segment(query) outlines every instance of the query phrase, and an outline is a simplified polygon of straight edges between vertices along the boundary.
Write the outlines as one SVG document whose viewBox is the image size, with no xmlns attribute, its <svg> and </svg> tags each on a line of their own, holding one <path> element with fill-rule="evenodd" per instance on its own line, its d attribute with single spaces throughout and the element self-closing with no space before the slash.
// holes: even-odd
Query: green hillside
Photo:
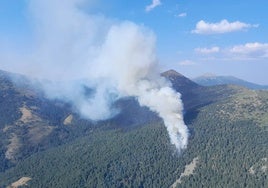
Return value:
<svg viewBox="0 0 268 188">
<path fill-rule="evenodd" d="M 13 83 L 8 73 L 0 71 L 0 108 L 2 115 L 0 119 L 0 168 L 0 187 L 9 187 L 21 185 L 21 187 L 62 187 L 66 188 L 81 187 L 234 187 L 266 187 L 268 183 L 268 91 L 254 91 L 238 86 L 222 86 L 204 87 L 196 85 L 183 76 L 173 71 L 167 71 L 164 76 L 171 80 L 174 88 L 182 93 L 182 97 L 185 107 L 185 121 L 190 130 L 190 139 L 187 149 L 179 153 L 170 144 L 166 130 L 161 120 L 146 108 L 140 108 L 134 98 L 129 98 L 118 101 L 116 105 L 121 108 L 122 112 L 111 120 L 95 123 L 81 119 L 72 110 L 69 105 L 61 102 L 46 99 L 40 91 L 34 89 L 25 81 L 18 85 Z"/>
<path fill-rule="evenodd" d="M 111 125 L 104 125 L 82 137 L 70 143 L 34 155 L 20 162 L 13 168 L 0 175 L 0 186 L 4 187 L 23 177 L 33 178 L 28 182 L 29 187 L 155 187 L 167 187 L 171 186 L 186 187 L 265 187 L 268 183 L 268 145 L 266 113 L 259 113 L 260 109 L 266 108 L 268 92 L 250 93 L 253 92 L 244 88 L 240 93 L 198 109 L 198 112 L 194 111 L 186 114 L 186 121 L 190 129 L 191 135 L 188 148 L 180 154 L 176 153 L 169 143 L 167 133 L 162 123 L 154 123 L 146 125 L 127 131 L 118 128 L 106 129 Z M 259 106 L 252 107 L 244 97 L 248 96 L 256 101 L 256 95 L 261 102 Z M 230 114 L 234 116 L 236 115 L 231 107 L 243 114 L 240 118 L 230 118 Z M 251 118 L 253 114 L 258 114 L 257 118 Z M 187 169 L 194 163 L 192 170 Z M 234 100 L 238 103 L 236 107 Z"/>
<path fill-rule="evenodd" d="M 81 135 L 83 135 L 86 130 L 90 130 L 92 127 L 90 122 L 79 119 L 77 115 L 71 111 L 70 105 L 54 100 L 49 100 L 45 98 L 41 91 L 33 88 L 30 81 L 26 78 L 20 75 L 17 75 L 2 71 L 0 71 L 0 150 L 0 172 L 4 171 L 9 168 L 17 164 L 17 162 L 37 152 L 66 143 Z M 64 121 L 69 115 L 73 116 L 72 122 L 65 126 Z M 73 123 L 75 123 L 79 128 L 74 131 Z M 16 83 L 12 80 L 17 79 Z"/>
</svg>

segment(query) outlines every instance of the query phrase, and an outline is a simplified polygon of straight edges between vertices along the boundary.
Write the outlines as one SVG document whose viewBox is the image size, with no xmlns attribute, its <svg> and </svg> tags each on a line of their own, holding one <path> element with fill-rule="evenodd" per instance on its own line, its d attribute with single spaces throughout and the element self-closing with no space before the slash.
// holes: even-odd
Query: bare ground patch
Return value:
<svg viewBox="0 0 268 188">
<path fill-rule="evenodd" d="M 19 122 L 25 123 L 23 124 L 30 123 L 36 121 L 40 121 L 41 119 L 37 116 L 33 114 L 31 109 L 30 109 L 24 105 L 23 107 L 19 108 L 19 109 L 22 114 L 22 115 L 18 121 Z"/>
<path fill-rule="evenodd" d="M 189 176 L 193 174 L 196 167 L 198 163 L 199 158 L 197 157 L 195 157 L 191 163 L 186 165 L 185 168 L 184 172 L 182 174 L 181 172 L 180 178 L 175 181 L 172 185 L 171 188 L 176 188 L 181 182 L 182 184 L 182 178 L 186 176 Z"/>
<path fill-rule="evenodd" d="M 7 152 L 6 150 L 5 155 L 6 159 L 13 161 L 15 161 L 15 156 L 19 150 L 21 146 L 20 140 L 19 140 L 18 136 L 14 133 L 12 133 L 10 140 L 9 138 L 10 144 L 7 145 Z"/>
<path fill-rule="evenodd" d="M 64 125 L 68 125 L 72 123 L 73 117 L 73 116 L 71 113 L 69 116 L 65 118 L 63 123 Z"/>
<path fill-rule="evenodd" d="M 18 188 L 18 187 L 27 185 L 27 183 L 33 178 L 27 177 L 23 177 L 21 178 L 15 182 L 14 182 L 9 186 L 6 188 Z"/>
</svg>

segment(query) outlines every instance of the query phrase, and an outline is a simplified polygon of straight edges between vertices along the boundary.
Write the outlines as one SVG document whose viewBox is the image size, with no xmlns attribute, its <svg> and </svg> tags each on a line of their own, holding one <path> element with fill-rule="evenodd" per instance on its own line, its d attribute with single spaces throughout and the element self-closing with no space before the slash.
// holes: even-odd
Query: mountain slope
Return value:
<svg viewBox="0 0 268 188">
<path fill-rule="evenodd" d="M 0 160 L 2 169 L 0 173 L 0 187 L 6 187 L 21 180 L 27 180 L 28 187 L 168 187 L 172 186 L 185 187 L 263 187 L 268 184 L 268 170 L 268 136 L 268 91 L 253 91 L 242 87 L 225 85 L 209 87 L 199 86 L 175 71 L 168 71 L 162 75 L 170 79 L 174 89 L 181 92 L 185 108 L 185 121 L 189 128 L 190 132 L 188 148 L 178 155 L 170 144 L 167 132 L 162 121 L 155 114 L 144 108 L 140 108 L 134 98 L 126 98 L 116 103 L 123 111 L 111 120 L 104 121 L 93 125 L 90 121 L 80 119 L 76 114 L 72 112 L 69 106 L 59 101 L 50 101 L 36 91 L 24 85 L 16 85 L 5 75 L 0 78 L 1 92 L 0 108 L 5 115 L 1 120 L 0 140 L 1 144 Z M 7 158 L 7 153 L 9 146 L 15 150 L 14 161 Z M 194 162 L 194 167 L 189 171 L 189 167 Z"/>
<path fill-rule="evenodd" d="M 258 113 L 259 109 L 266 108 L 265 113 L 259 115 L 259 119 L 267 118 L 267 102 L 268 92 L 257 92 L 244 89 L 239 93 L 200 108 L 196 118 L 185 118 L 191 133 L 188 148 L 179 155 L 175 153 L 169 143 L 168 135 L 162 123 L 153 123 L 126 132 L 119 129 L 110 129 L 100 128 L 68 144 L 39 153 L 19 162 L 17 166 L 0 175 L 0 186 L 7 186 L 24 176 L 32 179 L 28 182 L 29 187 L 145 187 L 168 187 L 172 185 L 180 187 L 263 187 L 268 184 L 268 145 L 267 128 L 268 120 L 259 122 L 246 115 L 252 113 Z M 237 118 L 229 118 L 233 111 L 232 107 L 237 98 L 241 98 L 235 109 L 243 110 L 245 114 Z M 248 105 L 245 96 L 249 96 L 252 101 L 258 99 L 263 101 L 254 108 Z M 192 161 L 197 161 L 191 174 L 185 176 L 185 168 L 189 168 Z"/>
<path fill-rule="evenodd" d="M 268 86 L 255 84 L 232 76 L 223 76 L 209 75 L 205 75 L 193 79 L 193 81 L 203 86 L 210 86 L 226 84 L 230 84 L 237 85 L 249 88 L 250 89 L 268 89 Z"/>
<path fill-rule="evenodd" d="M 243 89 L 242 87 L 225 85 L 214 86 L 210 87 L 206 87 L 199 85 L 187 78 L 173 70 L 170 70 L 163 73 L 162 72 L 162 76 L 166 77 L 171 82 L 172 86 L 176 91 L 181 93 L 181 96 L 184 106 L 186 112 L 192 111 L 198 108 L 217 101 L 225 98 L 236 93 L 238 93 Z"/>
<path fill-rule="evenodd" d="M 172 69 L 162 73 L 162 76 L 166 77 L 169 81 L 170 80 L 174 88 L 179 91 L 183 94 L 187 92 L 192 91 L 196 89 L 200 88 L 200 86 L 194 82 Z"/>
<path fill-rule="evenodd" d="M 30 80 L 23 76 L 1 71 L 0 72 L 0 114 L 0 136 L 1 140 L 0 153 L 1 164 L 0 172 L 5 170 L 15 165 L 19 161 L 37 152 L 66 143 L 80 136 L 84 135 L 89 131 L 103 124 L 110 124 L 110 127 L 119 128 L 126 130 L 139 127 L 145 124 L 162 121 L 157 115 L 145 107 L 140 107 L 137 101 L 133 98 L 127 98 L 117 101 L 115 105 L 122 111 L 119 114 L 110 120 L 98 123 L 93 126 L 92 122 L 86 120 L 80 119 L 78 115 L 74 113 L 69 105 L 60 101 L 52 100 L 47 99 L 41 91 L 32 85 Z M 182 93 L 182 98 L 185 108 L 186 116 L 194 116 L 197 107 L 203 106 L 228 96 L 232 93 L 239 91 L 233 88 L 229 88 L 225 86 L 211 88 L 201 87 L 182 75 L 172 70 L 163 73 L 163 75 L 170 80 L 175 90 Z"/>
<path fill-rule="evenodd" d="M 46 99 L 42 93 L 32 87 L 29 80 L 21 75 L 17 75 L 2 71 L 0 71 L 0 114 L 1 112 L 0 121 L 0 172 L 14 165 L 19 161 L 27 157 L 36 152 L 59 145 L 73 139 L 77 135 L 83 134 L 83 130 L 90 129 L 90 123 L 85 123 L 79 120 L 78 116 L 74 114 L 74 118 L 73 122 L 79 122 L 79 129 L 75 131 L 70 131 L 74 128 L 71 122 L 69 126 L 64 125 L 64 119 L 72 113 L 70 106 L 59 101 L 54 101 Z M 14 79 L 19 80 L 19 82 L 14 83 Z"/>
<path fill-rule="evenodd" d="M 122 128 L 126 130 L 131 129 L 149 122 L 155 122 L 159 121 L 159 117 L 154 113 L 145 107 L 140 107 L 137 101 L 133 98 L 127 98 L 117 101 L 115 105 L 122 111 L 119 114 L 110 120 L 96 123 L 80 118 L 68 104 L 60 101 L 47 99 L 41 90 L 31 84 L 32 82 L 25 77 L 21 75 L 14 74 L 0 70 L 0 144 L 0 172 L 5 170 L 17 164 L 18 162 L 31 155 L 38 152 L 67 143 L 77 138 L 86 134 L 97 127 L 100 127 L 104 124 L 109 124 L 109 128 Z"/>
</svg>

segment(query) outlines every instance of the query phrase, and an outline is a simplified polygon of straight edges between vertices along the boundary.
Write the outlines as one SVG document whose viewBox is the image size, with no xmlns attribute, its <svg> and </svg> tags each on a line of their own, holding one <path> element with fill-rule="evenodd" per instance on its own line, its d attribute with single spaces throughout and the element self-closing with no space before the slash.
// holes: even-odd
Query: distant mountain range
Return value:
<svg viewBox="0 0 268 188">
<path fill-rule="evenodd" d="M 191 79 L 195 82 L 203 86 L 212 86 L 217 85 L 230 84 L 242 86 L 251 89 L 268 89 L 268 85 L 261 85 L 253 83 L 237 78 L 233 76 L 219 76 L 211 74 L 207 74 Z"/>
</svg>

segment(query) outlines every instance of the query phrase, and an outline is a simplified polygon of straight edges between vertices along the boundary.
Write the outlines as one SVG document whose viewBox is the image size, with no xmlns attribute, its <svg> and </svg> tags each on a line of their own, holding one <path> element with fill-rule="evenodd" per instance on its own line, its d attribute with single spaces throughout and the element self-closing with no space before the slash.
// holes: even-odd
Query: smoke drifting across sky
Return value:
<svg viewBox="0 0 268 188">
<path fill-rule="evenodd" d="M 72 103 L 75 109 L 80 113 L 82 117 L 94 120 L 108 119 L 118 113 L 117 109 L 112 109 L 112 104 L 120 98 L 125 97 L 132 96 L 136 98 L 141 106 L 146 106 L 151 110 L 157 113 L 162 118 L 164 122 L 170 137 L 171 142 L 179 150 L 187 147 L 188 131 L 186 126 L 183 121 L 182 112 L 182 104 L 180 98 L 180 94 L 171 89 L 169 82 L 160 76 L 157 66 L 157 59 L 155 53 L 155 36 L 150 30 L 144 27 L 128 21 L 115 21 L 100 15 L 93 15 L 86 13 L 80 8 L 84 0 L 29 0 L 29 8 L 34 26 L 34 39 L 33 46 L 27 50 L 29 52 L 22 55 L 13 51 L 11 56 L 7 56 L 1 59 L 7 60 L 6 69 L 13 70 L 40 79 L 50 80 L 42 83 L 45 93 L 51 98 L 58 98 Z M 85 94 L 85 86 L 95 90 L 88 95 Z"/>
</svg>

